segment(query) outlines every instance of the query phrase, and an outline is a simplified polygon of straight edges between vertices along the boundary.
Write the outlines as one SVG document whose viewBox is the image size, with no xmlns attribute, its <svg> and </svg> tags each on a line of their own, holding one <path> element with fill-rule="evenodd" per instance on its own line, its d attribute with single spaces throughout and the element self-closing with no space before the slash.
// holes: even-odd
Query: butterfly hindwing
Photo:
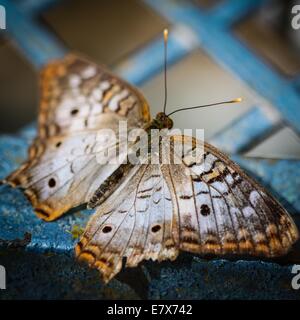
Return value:
<svg viewBox="0 0 300 320">
<path fill-rule="evenodd" d="M 205 144 L 204 161 L 203 171 L 199 174 L 193 174 L 198 164 L 190 167 L 195 193 L 195 208 L 199 221 L 201 240 L 201 252 L 205 253 L 230 254 L 246 254 L 269 257 L 280 256 L 287 252 L 298 237 L 298 231 L 292 219 L 286 211 L 271 195 L 248 176 L 232 161 L 226 156 L 209 144 Z"/>
<path fill-rule="evenodd" d="M 64 59 L 56 61 L 47 65 L 41 74 L 41 99 L 38 126 L 38 135 L 29 150 L 29 158 L 19 169 L 11 174 L 6 180 L 12 185 L 22 187 L 32 203 L 39 217 L 45 220 L 54 220 L 69 209 L 88 201 L 94 192 L 101 184 L 118 166 L 99 164 L 99 158 L 102 152 L 116 146 L 109 140 L 111 133 L 99 129 L 108 129 L 117 133 L 119 121 L 127 121 L 128 128 L 141 127 L 149 121 L 149 109 L 147 103 L 138 91 L 125 82 L 114 76 L 101 67 L 83 58 L 73 55 L 68 55 Z"/>
<path fill-rule="evenodd" d="M 124 182 L 120 185 L 117 191 L 102 205 L 98 209 L 96 213 L 91 219 L 88 224 L 85 233 L 76 248 L 76 254 L 79 259 L 87 261 L 90 265 L 100 270 L 105 281 L 109 281 L 113 276 L 119 272 L 122 266 L 122 260 L 126 256 L 126 266 L 133 267 L 143 260 L 151 259 L 155 260 L 176 259 L 178 252 L 173 237 L 173 231 L 177 230 L 173 224 L 173 214 L 170 193 L 158 165 L 153 165 L 149 164 L 135 167 Z"/>
</svg>

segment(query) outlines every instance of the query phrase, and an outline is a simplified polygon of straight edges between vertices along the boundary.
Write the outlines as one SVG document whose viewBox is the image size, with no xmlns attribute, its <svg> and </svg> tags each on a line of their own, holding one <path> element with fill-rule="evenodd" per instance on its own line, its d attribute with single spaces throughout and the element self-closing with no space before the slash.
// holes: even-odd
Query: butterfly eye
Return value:
<svg viewBox="0 0 300 320">
<path fill-rule="evenodd" d="M 158 232 L 161 228 L 161 226 L 160 225 L 157 225 L 153 226 L 151 230 L 152 230 L 153 234 L 154 233 Z"/>
<path fill-rule="evenodd" d="M 51 178 L 48 182 L 49 187 L 51 188 L 55 187 L 56 183 L 55 179 L 53 178 Z"/>
<path fill-rule="evenodd" d="M 111 232 L 112 228 L 111 226 L 105 226 L 102 230 L 103 233 L 107 233 Z"/>
<path fill-rule="evenodd" d="M 167 118 L 167 127 L 168 129 L 172 129 L 173 125 L 173 120 L 169 118 Z"/>
<path fill-rule="evenodd" d="M 56 146 L 57 148 L 61 146 L 62 142 L 60 142 L 60 141 L 56 143 Z"/>
</svg>

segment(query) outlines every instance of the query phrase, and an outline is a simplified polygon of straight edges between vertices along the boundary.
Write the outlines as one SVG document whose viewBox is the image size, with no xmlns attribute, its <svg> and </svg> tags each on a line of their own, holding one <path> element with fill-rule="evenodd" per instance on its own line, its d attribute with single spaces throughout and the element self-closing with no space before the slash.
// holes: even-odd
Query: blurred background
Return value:
<svg viewBox="0 0 300 320">
<path fill-rule="evenodd" d="M 13 21 L 7 21 L 8 28 L 0 32 L 0 133 L 15 133 L 36 119 L 38 107 L 38 86 L 37 71 L 40 66 L 37 62 L 37 55 L 46 61 L 41 48 L 36 49 L 26 48 L 36 39 L 46 41 L 38 32 L 42 30 L 56 47 L 81 52 L 95 61 L 106 65 L 120 75 L 139 87 L 149 102 L 153 116 L 163 108 L 163 76 L 162 72 L 163 54 L 162 30 L 167 26 L 170 30 L 168 81 L 168 110 L 219 101 L 239 97 L 244 99 L 241 104 L 230 105 L 174 114 L 175 126 L 182 128 L 205 128 L 205 138 L 229 152 L 241 151 L 248 156 L 271 158 L 300 158 L 299 128 L 296 123 L 300 116 L 300 30 L 294 30 L 291 25 L 293 7 L 300 1 L 278 0 L 269 1 L 181 0 L 146 1 L 138 0 L 14 0 L 4 2 L 0 0 L 7 10 L 17 10 Z M 235 143 L 247 136 L 251 136 L 245 144 L 238 148 Z M 30 29 L 24 31 L 23 23 L 29 23 Z M 246 123 L 247 131 L 243 129 Z"/>
</svg>

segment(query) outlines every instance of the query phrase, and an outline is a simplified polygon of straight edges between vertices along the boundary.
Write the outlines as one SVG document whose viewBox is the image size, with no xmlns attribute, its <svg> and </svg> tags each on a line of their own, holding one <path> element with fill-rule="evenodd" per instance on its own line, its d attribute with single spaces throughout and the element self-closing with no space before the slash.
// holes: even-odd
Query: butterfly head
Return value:
<svg viewBox="0 0 300 320">
<path fill-rule="evenodd" d="M 156 116 L 155 121 L 155 125 L 156 125 L 158 129 L 162 129 L 166 128 L 168 129 L 172 129 L 173 125 L 173 120 L 169 117 L 163 112 L 159 112 Z"/>
</svg>

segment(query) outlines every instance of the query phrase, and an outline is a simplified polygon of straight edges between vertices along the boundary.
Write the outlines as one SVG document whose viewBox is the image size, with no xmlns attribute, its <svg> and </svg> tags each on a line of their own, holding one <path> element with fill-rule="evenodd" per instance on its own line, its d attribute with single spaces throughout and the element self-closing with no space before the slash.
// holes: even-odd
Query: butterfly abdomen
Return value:
<svg viewBox="0 0 300 320">
<path fill-rule="evenodd" d="M 105 201 L 115 190 L 119 185 L 121 181 L 126 175 L 133 166 L 131 163 L 126 163 L 120 165 L 100 186 L 94 193 L 90 200 L 89 201 L 87 206 L 91 209 L 96 207 Z"/>
</svg>

